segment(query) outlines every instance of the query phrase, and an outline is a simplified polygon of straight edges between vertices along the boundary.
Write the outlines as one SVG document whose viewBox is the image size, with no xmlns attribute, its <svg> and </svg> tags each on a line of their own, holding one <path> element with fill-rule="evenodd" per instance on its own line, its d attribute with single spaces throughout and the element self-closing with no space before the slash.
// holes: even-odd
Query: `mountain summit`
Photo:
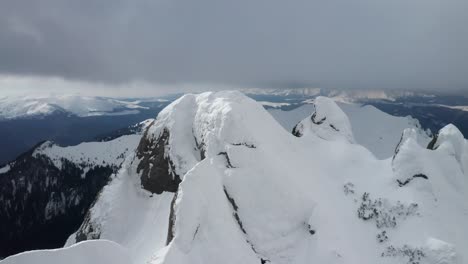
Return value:
<svg viewBox="0 0 468 264">
<path fill-rule="evenodd" d="M 392 158 L 379 160 L 367 149 L 355 142 L 349 119 L 336 103 L 324 96 L 316 99 L 314 112 L 296 126 L 295 135 L 286 131 L 260 104 L 238 92 L 218 92 L 185 95 L 165 108 L 147 129 L 135 151 L 126 157 L 121 167 L 99 194 L 80 228 L 67 240 L 67 254 L 75 257 L 92 256 L 88 240 L 97 239 L 114 241 L 121 246 L 101 242 L 107 247 L 103 254 L 128 257 L 132 263 L 201 263 L 272 263 L 317 263 L 460 264 L 467 259 L 468 238 L 468 179 L 466 172 L 467 143 L 454 127 L 444 128 L 429 148 L 419 143 L 419 133 L 412 129 L 405 130 Z M 58 263 L 58 250 L 55 254 L 36 251 L 8 258 L 1 263 L 19 263 L 32 256 L 49 263 Z M 95 249 L 99 249 L 100 243 L 95 243 Z"/>
</svg>

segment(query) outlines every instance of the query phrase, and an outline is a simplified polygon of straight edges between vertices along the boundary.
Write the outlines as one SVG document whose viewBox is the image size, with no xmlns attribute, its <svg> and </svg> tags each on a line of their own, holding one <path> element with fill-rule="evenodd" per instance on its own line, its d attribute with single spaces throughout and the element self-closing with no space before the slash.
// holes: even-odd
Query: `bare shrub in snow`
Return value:
<svg viewBox="0 0 468 264">
<path fill-rule="evenodd" d="M 417 210 L 418 206 L 415 202 L 408 205 L 403 204 L 399 201 L 394 205 L 385 199 L 379 198 L 374 200 L 370 198 L 369 193 L 365 192 L 362 196 L 360 205 L 357 211 L 359 218 L 366 221 L 371 220 L 375 220 L 377 228 L 392 228 L 396 227 L 398 219 L 404 219 L 409 216 L 417 214 Z"/>
<path fill-rule="evenodd" d="M 407 264 L 420 264 L 422 259 L 425 257 L 425 253 L 423 252 L 421 248 L 414 248 L 407 245 L 405 245 L 401 247 L 397 247 L 391 246 L 387 247 L 385 251 L 380 255 L 383 257 L 397 257 L 404 258 L 408 259 Z"/>
</svg>

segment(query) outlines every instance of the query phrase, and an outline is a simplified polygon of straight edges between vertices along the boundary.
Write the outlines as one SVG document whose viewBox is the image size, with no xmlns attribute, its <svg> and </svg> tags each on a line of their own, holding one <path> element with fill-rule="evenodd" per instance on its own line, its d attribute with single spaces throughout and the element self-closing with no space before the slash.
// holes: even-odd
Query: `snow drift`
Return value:
<svg viewBox="0 0 468 264">
<path fill-rule="evenodd" d="M 132 261 L 126 252 L 127 250 L 114 242 L 102 240 L 96 241 L 85 241 L 64 249 L 31 251 L 23 253 L 7 258 L 1 262 L 4 264 L 28 264 L 32 263 L 41 264 L 61 263 L 76 264 L 81 264 L 85 263 L 90 264 L 108 263 L 119 264 L 127 264 L 132 263 Z"/>
<path fill-rule="evenodd" d="M 103 239 L 115 241 L 127 249 L 134 263 L 299 263 L 346 263 L 431 264 L 440 263 L 460 264 L 467 260 L 468 232 L 467 178 L 464 172 L 466 147 L 466 139 L 446 140 L 444 129 L 440 132 L 434 151 L 419 144 L 417 131 L 406 130 L 392 158 L 379 160 L 368 150 L 355 142 L 350 122 L 345 113 L 331 100 L 321 97 L 316 100 L 314 113 L 296 125 L 297 137 L 287 132 L 260 104 L 238 92 L 218 92 L 183 96 L 164 109 L 145 133 L 136 152 L 126 157 L 122 168 L 102 191 L 79 230 L 68 239 L 67 246 L 88 239 Z M 464 144 L 463 151 L 455 150 L 453 141 Z M 452 142 L 450 152 L 444 146 L 444 142 Z"/>
</svg>

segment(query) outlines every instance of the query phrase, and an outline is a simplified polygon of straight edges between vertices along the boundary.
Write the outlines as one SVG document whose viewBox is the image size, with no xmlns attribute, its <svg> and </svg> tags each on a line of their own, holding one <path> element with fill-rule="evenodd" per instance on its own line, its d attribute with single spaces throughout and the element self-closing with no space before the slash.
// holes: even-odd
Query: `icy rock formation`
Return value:
<svg viewBox="0 0 468 264">
<path fill-rule="evenodd" d="M 303 120 L 293 128 L 293 135 L 300 137 L 310 133 L 327 140 L 346 140 L 351 143 L 355 142 L 352 132 L 351 125 L 347 116 L 341 109 L 332 99 L 320 96 L 314 100 L 314 111 L 310 117 Z"/>
<path fill-rule="evenodd" d="M 443 151 L 454 157 L 460 164 L 465 172 L 468 170 L 468 144 L 461 133 L 458 128 L 451 124 L 449 124 L 440 130 L 428 147 L 430 149 L 436 149 L 440 151 Z"/>
</svg>

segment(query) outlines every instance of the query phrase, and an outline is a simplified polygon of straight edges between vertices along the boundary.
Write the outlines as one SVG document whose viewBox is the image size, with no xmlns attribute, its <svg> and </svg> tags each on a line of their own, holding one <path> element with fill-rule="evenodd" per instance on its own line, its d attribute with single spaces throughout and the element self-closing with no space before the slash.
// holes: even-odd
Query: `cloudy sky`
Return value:
<svg viewBox="0 0 468 264">
<path fill-rule="evenodd" d="M 107 92 L 135 90 L 159 92 L 191 85 L 213 87 L 220 85 L 231 87 L 243 86 L 274 87 L 306 86 L 329 88 L 393 89 L 468 90 L 468 0 L 210 0 L 2 0 L 0 4 L 0 93 L 31 89 L 37 91 L 68 89 Z"/>
</svg>

